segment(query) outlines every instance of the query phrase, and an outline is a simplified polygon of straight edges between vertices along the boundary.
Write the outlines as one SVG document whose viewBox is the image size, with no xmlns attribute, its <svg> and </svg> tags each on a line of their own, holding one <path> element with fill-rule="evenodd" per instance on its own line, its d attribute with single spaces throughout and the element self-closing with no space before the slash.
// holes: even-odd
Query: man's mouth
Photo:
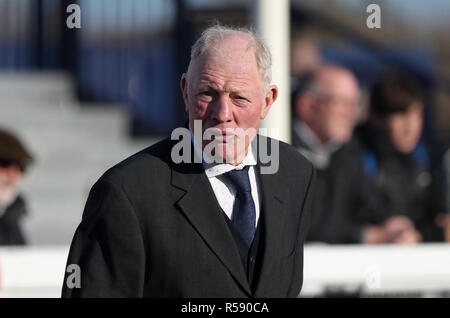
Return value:
<svg viewBox="0 0 450 318">
<path fill-rule="evenodd" d="M 214 140 L 217 142 L 232 142 L 236 136 L 232 128 L 222 128 L 224 129 L 216 128 L 208 128 L 212 140 Z"/>
<path fill-rule="evenodd" d="M 218 141 L 219 142 L 230 142 L 234 139 L 235 135 L 230 133 L 224 133 L 222 134 L 214 135 L 214 140 Z"/>
</svg>

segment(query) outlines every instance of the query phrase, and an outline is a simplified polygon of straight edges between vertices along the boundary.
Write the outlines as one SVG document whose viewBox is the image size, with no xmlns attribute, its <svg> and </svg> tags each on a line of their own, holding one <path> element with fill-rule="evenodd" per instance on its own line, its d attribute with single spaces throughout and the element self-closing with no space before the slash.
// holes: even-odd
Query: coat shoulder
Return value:
<svg viewBox="0 0 450 318">
<path fill-rule="evenodd" d="M 279 151 L 278 157 L 281 173 L 286 173 L 290 174 L 298 172 L 303 172 L 301 173 L 310 172 L 313 170 L 313 166 L 311 162 L 299 152 L 296 148 L 289 144 L 285 142 L 268 137 L 262 137 L 266 138 L 268 143 L 277 142 Z"/>
<path fill-rule="evenodd" d="M 170 171 L 169 164 L 170 166 L 170 155 L 173 144 L 172 140 L 170 138 L 166 138 L 132 155 L 110 168 L 100 177 L 99 181 L 106 181 L 115 184 L 122 184 L 134 179 L 139 179 L 148 178 L 153 179 L 156 175 L 160 175 L 166 171 Z"/>
</svg>

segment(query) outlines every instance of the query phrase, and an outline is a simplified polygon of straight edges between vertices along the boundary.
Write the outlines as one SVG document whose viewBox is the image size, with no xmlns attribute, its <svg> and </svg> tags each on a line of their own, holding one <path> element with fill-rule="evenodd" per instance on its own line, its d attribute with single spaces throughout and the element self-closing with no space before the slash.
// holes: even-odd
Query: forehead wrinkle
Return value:
<svg viewBox="0 0 450 318">
<path fill-rule="evenodd" d="M 220 90 L 226 92 L 246 91 L 246 90 L 250 89 L 253 82 L 251 77 L 239 76 L 233 74 L 226 76 L 221 76 L 221 74 L 213 74 L 209 72 L 202 72 L 200 75 L 199 85 L 205 85 L 215 90 Z"/>
<path fill-rule="evenodd" d="M 206 79 L 201 79 L 198 86 L 202 88 L 205 86 L 214 90 L 229 93 L 234 92 L 232 93 L 239 92 L 247 92 L 250 87 L 247 82 L 243 81 L 240 84 L 238 80 L 237 80 L 233 78 L 231 82 L 221 80 L 217 81 L 213 81 Z"/>
<path fill-rule="evenodd" d="M 204 54 L 193 61 L 192 75 L 198 79 L 197 85 L 207 85 L 214 88 L 220 88 L 221 90 L 232 91 L 253 90 L 254 86 L 258 86 L 263 87 L 257 65 L 257 61 L 253 52 L 249 51 L 250 47 L 247 42 L 244 48 L 242 44 L 233 50 L 229 46 L 224 48 L 222 43 Z M 244 61 L 248 61 L 234 64 L 233 61 Z M 219 47 L 224 49 L 218 50 L 218 54 L 214 54 Z"/>
<path fill-rule="evenodd" d="M 222 65 L 224 64 L 229 67 L 227 69 L 232 71 L 232 73 L 240 72 L 249 73 L 254 72 L 259 75 L 259 72 L 255 53 L 247 47 L 243 48 L 241 42 L 234 46 L 224 44 L 226 43 L 222 43 L 215 47 L 214 48 L 214 53 L 210 51 L 206 53 L 200 58 L 204 68 L 217 69 L 222 69 Z M 247 63 L 243 63 L 244 60 Z"/>
</svg>

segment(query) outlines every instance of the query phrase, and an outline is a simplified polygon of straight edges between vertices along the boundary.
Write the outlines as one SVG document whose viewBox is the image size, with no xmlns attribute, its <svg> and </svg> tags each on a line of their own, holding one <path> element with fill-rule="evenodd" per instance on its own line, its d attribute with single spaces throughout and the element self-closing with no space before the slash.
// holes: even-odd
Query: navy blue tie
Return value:
<svg viewBox="0 0 450 318">
<path fill-rule="evenodd" d="M 250 166 L 246 166 L 241 170 L 232 170 L 226 173 L 225 175 L 232 183 L 236 191 L 235 201 L 233 207 L 232 222 L 249 247 L 252 243 L 256 228 L 256 214 L 255 207 L 251 192 L 251 187 L 248 172 Z"/>
</svg>

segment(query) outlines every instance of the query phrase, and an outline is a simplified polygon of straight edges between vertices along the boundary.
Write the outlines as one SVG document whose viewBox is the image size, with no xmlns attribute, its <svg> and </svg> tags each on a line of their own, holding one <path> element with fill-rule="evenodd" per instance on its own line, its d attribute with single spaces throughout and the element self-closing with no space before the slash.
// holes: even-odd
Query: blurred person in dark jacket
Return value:
<svg viewBox="0 0 450 318">
<path fill-rule="evenodd" d="M 373 189 L 372 197 L 376 197 L 379 206 L 376 211 L 364 217 L 369 223 L 380 226 L 376 240 L 381 242 L 406 243 L 415 243 L 423 241 L 438 241 L 443 240 L 443 230 L 438 226 L 441 219 L 440 213 L 445 212 L 445 198 L 442 189 L 438 171 L 440 166 L 433 163 L 424 144 L 420 139 L 423 126 L 424 99 L 419 85 L 412 77 L 396 72 L 386 75 L 373 85 L 370 95 L 370 106 L 367 124 L 357 129 L 356 134 L 356 139 L 359 144 L 365 174 Z M 386 222 L 391 222 L 395 230 L 388 234 L 386 230 Z"/>
<path fill-rule="evenodd" d="M 33 160 L 31 155 L 17 137 L 4 130 L 0 129 L 0 245 L 24 245 L 26 242 L 22 231 L 20 225 L 21 220 L 26 213 L 26 208 L 25 201 L 19 193 L 19 186 L 26 168 Z"/>
<path fill-rule="evenodd" d="M 363 185 L 364 177 L 362 164 L 357 160 L 358 150 L 353 143 L 349 143 L 354 129 L 360 116 L 359 98 L 360 92 L 358 81 L 350 71 L 340 66 L 332 65 L 322 65 L 299 78 L 292 98 L 294 115 L 293 132 L 293 145 L 312 162 L 316 169 L 316 190 L 313 198 L 310 229 L 306 240 L 313 242 L 338 243 L 355 243 L 366 242 L 371 243 L 377 228 L 370 226 L 356 217 L 364 210 L 371 209 L 371 197 Z"/>
</svg>

